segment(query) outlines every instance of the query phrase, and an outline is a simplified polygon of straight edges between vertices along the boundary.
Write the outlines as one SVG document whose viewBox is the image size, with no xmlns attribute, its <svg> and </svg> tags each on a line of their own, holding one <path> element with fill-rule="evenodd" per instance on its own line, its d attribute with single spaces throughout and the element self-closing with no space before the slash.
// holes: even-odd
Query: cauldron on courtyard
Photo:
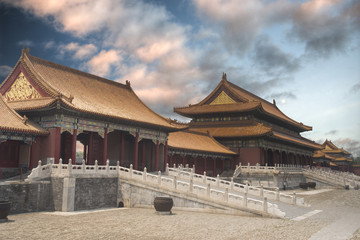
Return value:
<svg viewBox="0 0 360 240">
<path fill-rule="evenodd" d="M 173 199 L 169 197 L 156 197 L 154 200 L 154 206 L 157 212 L 170 212 L 171 214 L 171 210 L 173 206 Z"/>
<path fill-rule="evenodd" d="M 0 201 L 0 220 L 4 220 L 4 219 L 6 220 L 8 215 L 10 212 L 11 205 L 9 201 Z"/>
</svg>

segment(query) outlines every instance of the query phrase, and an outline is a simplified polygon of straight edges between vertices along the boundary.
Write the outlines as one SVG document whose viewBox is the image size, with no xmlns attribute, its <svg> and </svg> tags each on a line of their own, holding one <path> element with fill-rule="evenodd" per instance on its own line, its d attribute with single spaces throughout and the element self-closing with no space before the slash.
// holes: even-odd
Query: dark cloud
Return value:
<svg viewBox="0 0 360 240">
<path fill-rule="evenodd" d="M 289 33 L 290 38 L 297 39 L 305 44 L 305 54 L 310 57 L 320 57 L 325 58 L 330 56 L 333 54 L 346 51 L 349 46 L 350 41 L 357 36 L 358 36 L 360 28 L 359 23 L 359 9 L 360 9 L 358 1 L 349 1 L 327 2 L 319 3 L 313 1 L 304 3 L 294 10 L 294 14 L 292 14 L 292 27 Z"/>
<path fill-rule="evenodd" d="M 352 139 L 348 138 L 341 138 L 333 141 L 333 142 L 337 147 L 342 148 L 350 153 L 355 157 L 360 156 L 360 142 L 357 140 Z"/>
<path fill-rule="evenodd" d="M 360 90 L 360 83 L 356 83 L 358 84 L 353 85 L 350 90 L 351 93 L 358 93 Z"/>
<path fill-rule="evenodd" d="M 329 135 L 336 135 L 338 132 L 338 130 L 332 130 L 330 131 L 324 134 Z"/>
<path fill-rule="evenodd" d="M 12 68 L 10 66 L 2 65 L 0 67 L 0 77 L 7 77 L 10 72 L 11 72 Z"/>
<path fill-rule="evenodd" d="M 285 53 L 277 46 L 273 44 L 270 40 L 268 36 L 260 36 L 256 42 L 254 48 L 254 52 L 252 58 L 254 62 L 261 70 L 266 72 L 269 75 L 275 75 L 290 74 L 300 69 L 300 61 L 289 54 Z"/>
<path fill-rule="evenodd" d="M 297 98 L 295 94 L 289 91 L 285 91 L 287 92 L 275 93 L 270 95 L 266 98 L 274 99 L 278 99 L 283 98 L 296 100 Z"/>
</svg>

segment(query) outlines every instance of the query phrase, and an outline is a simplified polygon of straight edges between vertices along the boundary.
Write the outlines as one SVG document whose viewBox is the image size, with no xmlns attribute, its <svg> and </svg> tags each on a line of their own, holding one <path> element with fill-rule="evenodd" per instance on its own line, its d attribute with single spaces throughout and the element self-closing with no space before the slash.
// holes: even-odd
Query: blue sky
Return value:
<svg viewBox="0 0 360 240">
<path fill-rule="evenodd" d="M 301 135 L 318 142 L 328 139 L 360 157 L 360 2 L 355 0 L 240 0 L 194 0 L 190 1 L 132 0 L 48 0 L 0 0 L 0 77 L 2 82 L 19 58 L 22 47 L 30 47 L 32 55 L 124 83 L 128 79 L 139 97 L 153 109 L 164 116 L 185 120 L 173 113 L 173 107 L 197 103 L 210 93 L 220 80 L 223 71 L 227 73 L 228 80 L 270 101 L 275 98 L 279 108 L 290 117 L 313 127 L 313 131 Z"/>
</svg>

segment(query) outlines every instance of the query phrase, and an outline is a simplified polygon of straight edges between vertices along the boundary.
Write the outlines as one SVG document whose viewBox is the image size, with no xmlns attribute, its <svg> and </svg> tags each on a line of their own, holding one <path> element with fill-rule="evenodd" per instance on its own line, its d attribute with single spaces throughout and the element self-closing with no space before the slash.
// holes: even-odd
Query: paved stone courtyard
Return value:
<svg viewBox="0 0 360 240">
<path fill-rule="evenodd" d="M 48 212 L 31 213 L 10 215 L 8 222 L 0 223 L 0 239 L 93 239 L 314 239 L 360 239 L 360 191 L 333 190 L 324 192 L 320 191 L 311 192 L 307 191 L 303 196 L 312 205 L 311 210 L 322 210 L 311 216 L 298 221 L 287 219 L 278 219 L 255 217 L 246 215 L 240 216 L 182 211 L 175 209 L 172 215 L 157 215 L 153 209 L 137 208 L 128 209 L 124 208 L 72 213 Z"/>
</svg>

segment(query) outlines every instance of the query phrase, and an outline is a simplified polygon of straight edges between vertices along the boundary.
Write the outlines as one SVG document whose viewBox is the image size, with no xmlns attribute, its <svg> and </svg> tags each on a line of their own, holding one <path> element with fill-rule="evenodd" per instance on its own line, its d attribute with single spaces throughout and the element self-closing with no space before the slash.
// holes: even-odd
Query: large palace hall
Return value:
<svg viewBox="0 0 360 240">
<path fill-rule="evenodd" d="M 263 165 L 288 164 L 310 165 L 314 152 L 324 147 L 301 136 L 301 132 L 312 130 L 312 128 L 294 120 L 282 113 L 275 102 L 271 103 L 243 89 L 227 80 L 226 74 L 223 75 L 217 87 L 206 97 L 198 103 L 174 109 L 175 113 L 192 119 L 189 123 L 180 123 L 163 117 L 152 110 L 141 101 L 132 88 L 129 81 L 123 84 L 51 62 L 31 55 L 28 49 L 24 49 L 18 61 L 10 73 L 0 86 L 0 164 L 3 174 L 14 174 L 20 169 L 30 170 L 37 165 L 39 160 L 44 164 L 50 161 L 78 164 L 85 160 L 86 164 L 106 164 L 107 159 L 114 166 L 118 160 L 121 166 L 133 165 L 134 169 L 142 170 L 145 166 L 149 171 L 163 171 L 166 165 L 180 164 L 194 166 L 197 173 L 204 173 L 211 176 L 234 170 L 237 164 L 259 164 Z"/>
</svg>

